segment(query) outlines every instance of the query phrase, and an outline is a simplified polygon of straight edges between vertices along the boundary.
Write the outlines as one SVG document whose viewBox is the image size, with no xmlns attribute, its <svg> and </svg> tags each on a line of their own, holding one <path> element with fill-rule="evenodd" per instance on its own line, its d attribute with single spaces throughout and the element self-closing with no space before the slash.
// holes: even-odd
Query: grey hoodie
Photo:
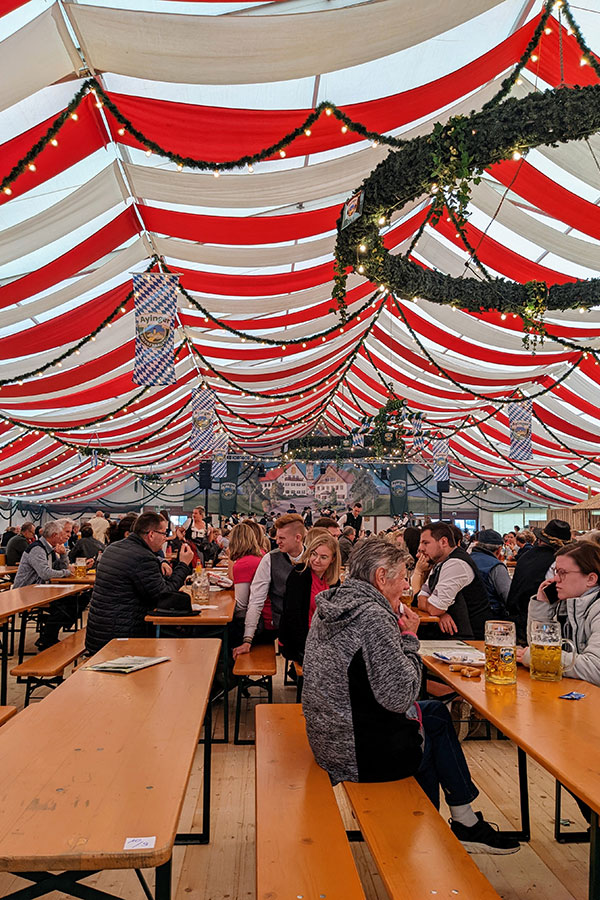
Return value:
<svg viewBox="0 0 600 900">
<path fill-rule="evenodd" d="M 334 783 L 344 780 L 357 781 L 395 780 L 416 773 L 422 758 L 422 738 L 419 713 L 415 703 L 420 688 L 422 666 L 418 651 L 419 643 L 415 634 L 401 634 L 394 612 L 385 597 L 370 584 L 349 577 L 342 585 L 316 595 L 316 609 L 307 640 L 303 665 L 304 683 L 302 699 L 308 738 L 316 760 L 330 775 Z"/>
<path fill-rule="evenodd" d="M 575 644 L 576 652 L 572 663 L 564 672 L 566 677 L 581 679 L 600 686 L 600 588 L 594 588 L 586 592 L 580 597 L 554 603 L 540 602 L 535 595 L 530 600 L 528 614 L 528 634 L 530 621 L 553 621 L 567 617 L 563 629 L 563 636 L 572 640 Z M 523 657 L 523 663 L 529 667 L 530 663 L 529 647 Z"/>
</svg>

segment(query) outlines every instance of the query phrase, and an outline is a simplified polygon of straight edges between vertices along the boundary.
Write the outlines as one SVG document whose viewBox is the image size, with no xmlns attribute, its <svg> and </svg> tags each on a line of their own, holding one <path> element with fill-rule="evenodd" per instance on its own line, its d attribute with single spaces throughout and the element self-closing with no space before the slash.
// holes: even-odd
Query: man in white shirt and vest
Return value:
<svg viewBox="0 0 600 900">
<path fill-rule="evenodd" d="M 440 617 L 439 628 L 450 637 L 454 635 L 461 639 L 484 639 L 485 620 L 494 618 L 484 583 L 477 567 L 466 551 L 457 546 L 452 527 L 445 522 L 436 522 L 423 528 L 418 554 L 434 566 L 418 594 L 418 606 L 429 613 Z"/>
<path fill-rule="evenodd" d="M 304 551 L 303 541 L 306 531 L 302 515 L 289 513 L 278 517 L 275 522 L 277 548 L 264 556 L 258 566 L 251 584 L 249 598 L 245 616 L 242 644 L 233 649 L 233 657 L 250 652 L 252 643 L 267 639 L 272 642 L 276 638 L 282 609 L 287 579 L 293 567 L 300 559 Z M 257 632 L 267 598 L 270 604 L 270 627 L 266 627 Z"/>
</svg>

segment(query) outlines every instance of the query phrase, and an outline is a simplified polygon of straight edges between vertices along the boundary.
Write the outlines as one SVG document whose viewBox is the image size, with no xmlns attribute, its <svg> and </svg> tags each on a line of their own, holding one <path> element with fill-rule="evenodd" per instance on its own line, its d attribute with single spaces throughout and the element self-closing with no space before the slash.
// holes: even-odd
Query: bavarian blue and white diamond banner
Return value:
<svg viewBox="0 0 600 900">
<path fill-rule="evenodd" d="M 214 437 L 213 424 L 215 413 L 215 394 L 207 387 L 192 389 L 191 405 L 192 409 L 192 428 L 190 436 L 190 444 L 193 449 L 200 452 L 213 449 Z"/>
<path fill-rule="evenodd" d="M 421 451 L 424 449 L 425 443 L 423 432 L 423 419 L 419 417 L 414 419 L 413 424 L 413 445 L 415 449 Z"/>
<path fill-rule="evenodd" d="M 448 456 L 449 456 L 448 439 L 441 439 L 432 441 L 433 478 L 437 481 L 448 481 L 449 477 Z"/>
<path fill-rule="evenodd" d="M 179 276 L 172 274 L 156 273 L 133 274 L 133 286 L 135 305 L 135 363 L 132 381 L 137 384 L 146 386 L 174 384 L 176 380 L 174 360 L 174 329 L 177 304 L 177 291 Z"/>
<path fill-rule="evenodd" d="M 364 447 L 365 445 L 364 438 L 364 434 L 356 433 L 352 435 L 352 446 L 357 447 Z"/>
<path fill-rule="evenodd" d="M 517 403 L 513 403 L 509 405 L 508 414 L 510 430 L 510 443 L 509 458 L 522 461 L 531 459 L 533 457 L 531 436 L 532 430 L 532 400 L 524 400 L 523 402 Z"/>
<path fill-rule="evenodd" d="M 220 480 L 227 477 L 227 455 L 229 438 L 227 432 L 219 432 L 214 435 L 213 453 L 212 457 L 211 476 L 213 480 Z"/>
</svg>

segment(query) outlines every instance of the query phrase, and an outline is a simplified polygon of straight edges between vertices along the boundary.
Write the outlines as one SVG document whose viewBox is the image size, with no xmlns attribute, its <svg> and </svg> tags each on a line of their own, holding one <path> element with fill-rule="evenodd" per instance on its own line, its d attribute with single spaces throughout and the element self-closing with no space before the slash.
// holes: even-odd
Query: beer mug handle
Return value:
<svg viewBox="0 0 600 900">
<path fill-rule="evenodd" d="M 562 638 L 562 661 L 563 669 L 569 669 L 573 664 L 576 653 L 576 649 L 574 643 L 570 639 Z M 568 649 L 565 649 L 565 645 L 568 645 Z"/>
</svg>

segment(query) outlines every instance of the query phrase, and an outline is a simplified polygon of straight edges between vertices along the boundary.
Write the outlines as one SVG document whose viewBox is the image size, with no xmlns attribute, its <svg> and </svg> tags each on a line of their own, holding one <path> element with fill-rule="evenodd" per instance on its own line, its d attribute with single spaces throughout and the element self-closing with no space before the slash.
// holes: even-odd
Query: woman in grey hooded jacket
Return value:
<svg viewBox="0 0 600 900">
<path fill-rule="evenodd" d="M 451 828 L 468 849 L 509 854 L 519 849 L 519 843 L 495 831 L 469 804 L 478 795 L 445 705 L 436 699 L 417 703 L 422 671 L 417 636 L 418 614 L 402 605 L 400 598 L 407 586 L 404 552 L 382 538 L 372 537 L 357 544 L 349 559 L 349 576 L 340 587 L 319 593 L 305 649 L 303 703 L 308 738 L 317 762 L 327 771 L 333 781 L 388 781 L 414 775 L 424 791 L 439 810 L 440 786 L 452 813 Z"/>
</svg>

